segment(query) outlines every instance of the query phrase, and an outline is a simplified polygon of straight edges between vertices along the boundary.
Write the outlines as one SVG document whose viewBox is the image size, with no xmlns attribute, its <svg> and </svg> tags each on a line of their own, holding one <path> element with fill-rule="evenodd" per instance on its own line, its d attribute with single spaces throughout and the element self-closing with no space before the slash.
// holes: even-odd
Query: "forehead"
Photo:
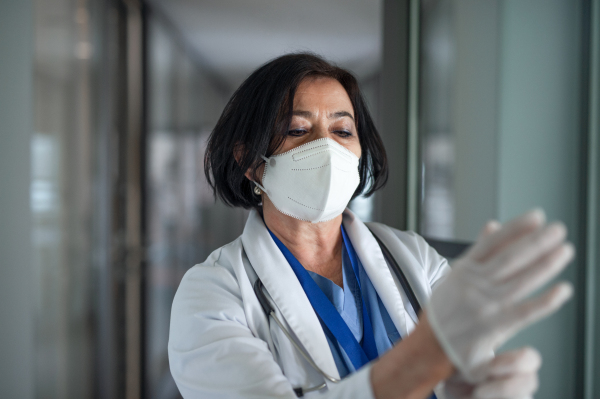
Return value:
<svg viewBox="0 0 600 399">
<path fill-rule="evenodd" d="M 317 76 L 318 77 L 308 77 L 302 80 L 299 85 L 294 96 L 294 110 L 305 108 L 339 108 L 334 111 L 346 111 L 353 114 L 353 108 L 352 103 L 346 91 L 339 81 L 334 78 Z"/>
</svg>

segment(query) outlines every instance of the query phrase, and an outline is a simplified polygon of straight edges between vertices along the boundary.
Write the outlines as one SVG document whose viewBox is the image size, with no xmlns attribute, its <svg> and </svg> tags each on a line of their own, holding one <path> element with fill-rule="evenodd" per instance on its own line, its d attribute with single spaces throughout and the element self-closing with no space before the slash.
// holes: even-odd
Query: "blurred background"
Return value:
<svg viewBox="0 0 600 399">
<path fill-rule="evenodd" d="M 356 74 L 390 156 L 391 172 L 389 184 L 372 198 L 358 198 L 350 205 L 364 221 L 374 220 L 447 242 L 472 242 L 484 222 L 493 218 L 504 221 L 538 205 L 546 210 L 550 220 L 564 220 L 578 251 L 577 259 L 562 277 L 574 283 L 577 296 L 557 314 L 516 336 L 506 347 L 532 344 L 544 354 L 539 398 L 600 398 L 600 197 L 600 0 L 0 0 L 0 398 L 179 398 L 168 368 L 167 347 L 171 302 L 183 273 L 215 249 L 241 234 L 247 213 L 215 201 L 204 178 L 203 157 L 206 140 L 231 94 L 251 71 L 270 59 L 290 51 L 314 51 Z"/>
</svg>

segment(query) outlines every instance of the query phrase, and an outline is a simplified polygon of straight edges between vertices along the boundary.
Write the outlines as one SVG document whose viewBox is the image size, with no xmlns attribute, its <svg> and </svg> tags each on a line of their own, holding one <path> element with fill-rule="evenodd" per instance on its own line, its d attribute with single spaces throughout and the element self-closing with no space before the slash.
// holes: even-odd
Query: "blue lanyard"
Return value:
<svg viewBox="0 0 600 399">
<path fill-rule="evenodd" d="M 271 236 L 293 270 L 319 318 L 331 332 L 342 347 L 356 370 L 360 369 L 364 365 L 378 357 L 372 326 L 364 300 L 362 300 L 363 330 L 363 338 L 360 345 L 334 306 L 300 263 L 281 241 L 269 230 Z M 360 288 L 360 281 L 358 271 L 358 262 L 356 254 L 342 227 L 342 233 L 346 249 L 352 264 L 354 275 Z"/>
<path fill-rule="evenodd" d="M 378 357 L 378 353 L 374 337 L 373 329 L 369 314 L 368 309 L 365 303 L 360 281 L 359 264 L 357 255 L 347 235 L 342 224 L 341 230 L 346 250 L 350 259 L 357 285 L 361 293 L 363 324 L 363 340 L 361 345 L 367 354 L 370 354 L 370 361 Z M 364 332 L 368 330 L 368 333 Z"/>
<path fill-rule="evenodd" d="M 342 224 L 342 234 L 345 245 L 358 283 L 360 289 L 360 281 L 358 267 L 358 260 L 357 255 L 353 247 L 351 242 L 348 237 Z M 370 320 L 366 311 L 366 306 L 363 298 L 362 300 L 363 312 L 363 331 L 365 331 L 368 323 L 369 327 L 369 331 L 371 331 L 371 337 L 373 337 L 372 330 L 371 324 Z M 375 352 L 377 355 L 374 338 L 373 338 L 372 343 L 372 349 L 373 347 Z M 437 397 L 433 392 L 429 399 L 437 399 Z M 365 340 L 363 340 L 363 349 L 365 346 Z"/>
</svg>

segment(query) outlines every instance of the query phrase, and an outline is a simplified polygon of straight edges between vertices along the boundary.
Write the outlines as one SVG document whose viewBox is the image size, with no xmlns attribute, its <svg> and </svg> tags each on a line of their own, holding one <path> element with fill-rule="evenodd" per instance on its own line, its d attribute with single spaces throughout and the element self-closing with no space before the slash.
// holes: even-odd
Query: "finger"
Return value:
<svg viewBox="0 0 600 399">
<path fill-rule="evenodd" d="M 484 226 L 480 232 L 478 236 L 477 240 L 480 240 L 498 231 L 502 226 L 497 220 L 489 220 Z"/>
<path fill-rule="evenodd" d="M 545 215 L 543 211 L 539 209 L 535 209 L 507 223 L 497 231 L 476 242 L 471 249 L 467 252 L 466 257 L 477 262 L 482 262 L 515 240 L 526 234 L 530 233 L 541 227 L 545 222 Z"/>
<path fill-rule="evenodd" d="M 532 396 L 538 388 L 539 384 L 537 373 L 533 372 L 534 373 L 515 374 L 515 375 L 493 379 L 480 384 L 476 387 L 473 393 L 473 398 L 478 399 L 507 399 L 527 397 Z"/>
<path fill-rule="evenodd" d="M 549 289 L 539 296 L 529 300 L 516 306 L 511 310 L 503 312 L 502 320 L 500 320 L 499 326 L 505 333 L 498 337 L 499 341 L 495 346 L 496 348 L 520 330 L 548 316 L 557 310 L 572 296 L 573 290 L 572 285 L 566 282 L 562 282 Z"/>
<path fill-rule="evenodd" d="M 568 243 L 562 245 L 537 261 L 536 263 L 513 275 L 501 283 L 497 285 L 496 289 L 500 291 L 503 297 L 510 301 L 515 302 L 519 301 L 527 296 L 557 276 L 570 262 L 574 256 L 575 250 L 572 244 Z"/>
<path fill-rule="evenodd" d="M 486 264 L 485 268 L 490 274 L 492 278 L 499 279 L 506 279 L 511 275 L 521 270 L 558 247 L 564 242 L 567 233 L 566 228 L 562 223 L 554 223 L 549 226 L 531 233 L 514 242 L 506 247 L 496 255 Z"/>
<path fill-rule="evenodd" d="M 515 374 L 533 373 L 539 370 L 542 361 L 539 352 L 533 348 L 529 347 L 525 347 L 520 349 L 514 350 L 499 354 L 492 360 L 491 360 L 487 366 L 487 377 L 498 377 L 507 376 Z"/>
</svg>

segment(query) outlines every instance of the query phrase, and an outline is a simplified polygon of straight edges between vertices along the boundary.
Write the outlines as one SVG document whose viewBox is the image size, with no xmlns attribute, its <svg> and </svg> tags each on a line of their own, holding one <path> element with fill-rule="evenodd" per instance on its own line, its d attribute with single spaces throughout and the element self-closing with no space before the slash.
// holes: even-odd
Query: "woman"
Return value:
<svg viewBox="0 0 600 399">
<path fill-rule="evenodd" d="M 536 390 L 539 356 L 532 348 L 493 356 L 493 351 L 518 330 L 557 309 L 570 296 L 570 288 L 562 283 L 533 301 L 522 299 L 561 271 L 573 255 L 572 247 L 564 242 L 566 229 L 561 225 L 544 226 L 544 215 L 537 210 L 503 226 L 490 222 L 473 248 L 451 268 L 420 236 L 378 224 L 364 225 L 345 205 L 361 192 L 370 195 L 384 184 L 388 173 L 385 151 L 352 74 L 310 54 L 290 54 L 276 59 L 259 68 L 240 86 L 227 105 L 209 140 L 205 161 L 207 177 L 216 194 L 228 204 L 252 209 L 241 237 L 212 253 L 205 262 L 190 269 L 183 278 L 173 303 L 168 357 L 173 376 L 184 398 L 291 398 L 304 395 L 332 398 L 426 398 L 436 389 L 437 397 L 462 398 L 472 397 L 526 398 Z M 388 263 L 377 238 L 381 241 L 405 272 L 416 297 L 427 307 L 420 315 Z"/>
</svg>

